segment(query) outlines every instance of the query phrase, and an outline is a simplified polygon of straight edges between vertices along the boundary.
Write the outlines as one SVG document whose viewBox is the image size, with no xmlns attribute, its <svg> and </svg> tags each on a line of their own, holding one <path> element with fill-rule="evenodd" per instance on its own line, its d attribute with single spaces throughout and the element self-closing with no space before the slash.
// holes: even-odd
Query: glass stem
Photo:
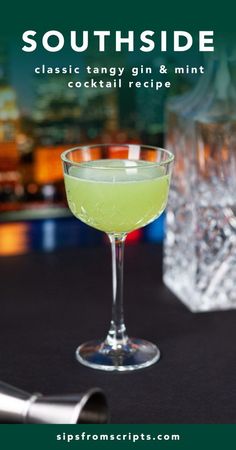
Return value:
<svg viewBox="0 0 236 450">
<path fill-rule="evenodd" d="M 113 234 L 109 234 L 109 238 L 111 243 L 112 259 L 112 270 L 113 292 L 112 317 L 110 328 L 107 338 L 107 343 L 112 346 L 115 347 L 126 344 L 128 339 L 126 332 L 126 328 L 124 323 L 123 302 L 123 271 L 124 253 L 124 249 L 126 234 L 117 235 Z"/>
</svg>

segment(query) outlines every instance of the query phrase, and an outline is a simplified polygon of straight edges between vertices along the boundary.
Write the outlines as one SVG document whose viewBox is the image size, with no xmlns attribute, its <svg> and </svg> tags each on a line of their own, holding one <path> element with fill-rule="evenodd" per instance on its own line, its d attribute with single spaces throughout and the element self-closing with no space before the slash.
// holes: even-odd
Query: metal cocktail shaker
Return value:
<svg viewBox="0 0 236 450">
<path fill-rule="evenodd" d="M 78 394 L 51 396 L 45 396 L 41 394 L 30 394 L 0 381 L 0 423 L 23 423 L 54 424 L 101 423 L 108 423 L 108 410 L 106 398 L 102 391 L 97 388 L 93 388 L 84 393 Z"/>
</svg>

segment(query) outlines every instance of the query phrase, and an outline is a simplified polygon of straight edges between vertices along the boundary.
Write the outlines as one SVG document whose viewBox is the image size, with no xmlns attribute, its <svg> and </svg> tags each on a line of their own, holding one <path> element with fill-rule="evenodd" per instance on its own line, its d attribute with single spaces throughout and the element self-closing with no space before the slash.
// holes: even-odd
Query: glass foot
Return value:
<svg viewBox="0 0 236 450">
<path fill-rule="evenodd" d="M 147 341 L 134 338 L 128 339 L 126 344 L 121 343 L 115 346 L 110 345 L 106 342 L 96 340 L 88 342 L 79 346 L 76 352 L 76 357 L 79 362 L 86 366 L 96 369 L 111 371 L 130 371 L 145 368 L 155 363 L 160 357 L 160 352 L 157 346 Z"/>
</svg>

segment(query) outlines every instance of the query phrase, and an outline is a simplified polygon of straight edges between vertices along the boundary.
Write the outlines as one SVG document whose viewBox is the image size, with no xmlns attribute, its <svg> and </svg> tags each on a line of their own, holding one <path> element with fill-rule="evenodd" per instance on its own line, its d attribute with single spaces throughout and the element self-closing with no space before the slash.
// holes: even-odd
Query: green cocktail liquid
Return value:
<svg viewBox="0 0 236 450">
<path fill-rule="evenodd" d="M 153 163 L 146 161 L 105 159 L 81 163 L 77 167 L 73 166 L 69 168 L 69 174 L 65 174 L 65 182 L 68 204 L 73 214 L 82 221 L 91 226 L 107 233 L 126 233 L 144 226 L 159 216 L 165 208 L 167 201 L 170 180 L 169 175 L 165 175 L 165 170 L 163 166 L 158 166 Z"/>
</svg>

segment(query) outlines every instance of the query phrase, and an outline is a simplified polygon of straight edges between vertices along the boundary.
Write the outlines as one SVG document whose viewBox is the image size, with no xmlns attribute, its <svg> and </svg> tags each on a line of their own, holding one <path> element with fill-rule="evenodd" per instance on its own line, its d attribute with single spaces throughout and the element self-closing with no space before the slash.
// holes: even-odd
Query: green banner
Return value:
<svg viewBox="0 0 236 450">
<path fill-rule="evenodd" d="M 14 6 L 9 2 L 2 2 L 0 22 L 1 28 L 1 33 L 5 32 L 10 35 L 25 29 L 34 29 L 34 28 L 47 30 L 48 28 L 55 29 L 59 28 L 64 30 L 73 29 L 106 29 L 109 24 L 109 29 L 134 29 L 155 27 L 155 29 L 171 30 L 180 28 L 193 30 L 204 29 L 230 30 L 235 31 L 235 16 L 233 9 L 235 10 L 235 3 L 231 0 L 227 0 L 223 3 L 211 1 L 205 1 L 191 2 L 184 0 L 176 2 L 158 2 L 155 0 L 150 0 L 143 2 L 119 0 L 119 2 L 113 2 L 106 0 L 87 2 L 80 2 L 72 0 L 67 4 L 53 0 L 47 2 L 43 0 L 37 3 L 27 0 L 20 2 L 15 2 Z"/>
<path fill-rule="evenodd" d="M 234 449 L 236 445 L 236 425 L 168 425 L 148 424 L 130 425 L 107 425 L 103 426 L 81 425 L 13 425 L 0 425 L 0 449 L 14 449 L 21 448 L 25 450 L 37 449 L 46 450 L 77 448 L 98 450 L 103 449 L 114 449 L 126 448 L 130 449 L 141 448 L 148 450 L 155 449 L 197 450 L 204 449 L 212 449 L 216 450 L 226 448 L 227 450 Z"/>
</svg>

